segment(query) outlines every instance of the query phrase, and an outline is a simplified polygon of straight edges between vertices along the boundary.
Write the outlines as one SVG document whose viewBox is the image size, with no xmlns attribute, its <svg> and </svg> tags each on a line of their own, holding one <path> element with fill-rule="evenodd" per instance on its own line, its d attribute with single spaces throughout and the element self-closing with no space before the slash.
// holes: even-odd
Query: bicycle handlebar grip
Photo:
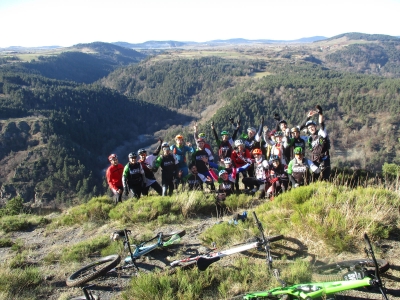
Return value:
<svg viewBox="0 0 400 300">
<path fill-rule="evenodd" d="M 201 257 L 197 260 L 197 265 L 199 270 L 202 271 L 206 270 L 208 266 L 217 261 L 221 259 L 220 258 L 219 256 L 209 258 Z"/>
</svg>

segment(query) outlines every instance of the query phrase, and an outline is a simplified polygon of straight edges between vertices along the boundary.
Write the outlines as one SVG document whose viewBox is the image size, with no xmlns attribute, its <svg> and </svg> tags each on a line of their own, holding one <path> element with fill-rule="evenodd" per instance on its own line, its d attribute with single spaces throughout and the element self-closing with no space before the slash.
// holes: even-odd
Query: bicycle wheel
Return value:
<svg viewBox="0 0 400 300">
<path fill-rule="evenodd" d="M 68 300 L 84 300 L 88 299 L 84 296 L 79 296 L 77 297 L 71 298 Z M 94 300 L 98 300 L 99 298 L 100 297 L 96 295 L 92 295 L 92 296 Z"/>
<path fill-rule="evenodd" d="M 279 241 L 280 240 L 284 239 L 284 236 L 280 234 L 279 235 L 275 235 L 266 237 L 266 239 L 270 241 L 271 242 Z"/>
<path fill-rule="evenodd" d="M 82 285 L 90 281 L 103 275 L 118 265 L 121 259 L 120 255 L 111 255 L 102 258 L 80 269 L 68 277 L 66 281 L 67 286 L 73 287 Z"/>
<path fill-rule="evenodd" d="M 180 231 L 176 231 L 164 234 L 163 232 L 162 240 L 165 242 L 166 241 L 174 235 L 178 235 L 179 237 L 183 237 L 186 233 L 185 229 Z"/>
<path fill-rule="evenodd" d="M 343 280 L 342 276 L 346 273 L 356 269 L 360 267 L 365 268 L 369 270 L 374 270 L 375 266 L 373 260 L 369 259 L 357 259 L 353 260 L 343 261 L 337 263 L 325 265 L 317 267 L 313 276 L 313 280 L 324 281 L 332 281 Z M 389 269 L 389 265 L 388 261 L 382 259 L 378 259 L 377 261 L 380 273 L 384 273 Z"/>
</svg>

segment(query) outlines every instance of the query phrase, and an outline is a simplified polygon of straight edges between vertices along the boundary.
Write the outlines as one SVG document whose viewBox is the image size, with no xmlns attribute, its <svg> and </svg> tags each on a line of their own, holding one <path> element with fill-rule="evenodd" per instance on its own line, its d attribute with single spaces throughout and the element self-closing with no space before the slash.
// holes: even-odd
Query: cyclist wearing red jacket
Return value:
<svg viewBox="0 0 400 300">
<path fill-rule="evenodd" d="M 116 154 L 111 154 L 108 158 L 111 164 L 109 168 L 108 168 L 106 172 L 106 176 L 107 182 L 110 188 L 113 193 L 115 198 L 114 199 L 115 204 L 119 203 L 117 202 L 122 202 L 123 186 L 122 176 L 123 174 L 124 166 L 118 162 L 118 158 Z"/>
<path fill-rule="evenodd" d="M 235 167 L 238 168 L 242 167 L 247 164 L 247 163 L 252 164 L 252 160 L 251 155 L 249 150 L 245 148 L 245 143 L 241 140 L 236 140 L 235 143 L 235 151 L 232 151 L 231 158 L 231 159 Z M 247 177 L 247 171 L 243 170 L 236 175 L 235 182 L 235 187 L 236 191 L 239 191 L 239 173 L 242 173 L 244 179 L 245 178 Z"/>
</svg>

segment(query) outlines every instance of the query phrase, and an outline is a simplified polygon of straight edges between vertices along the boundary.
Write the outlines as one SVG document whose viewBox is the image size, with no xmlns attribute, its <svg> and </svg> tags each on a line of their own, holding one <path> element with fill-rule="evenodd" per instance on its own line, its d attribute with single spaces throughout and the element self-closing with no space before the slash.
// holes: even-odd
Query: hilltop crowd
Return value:
<svg viewBox="0 0 400 300">
<path fill-rule="evenodd" d="M 264 117 L 261 118 L 258 128 L 250 127 L 238 137 L 238 133 L 241 126 L 240 120 L 228 119 L 233 131 L 232 135 L 226 130 L 221 131 L 219 136 L 213 122 L 211 124 L 211 131 L 219 149 L 215 152 L 207 141 L 205 133 L 199 133 L 196 123 L 194 127 L 194 134 L 195 146 L 186 141 L 182 135 L 175 136 L 175 144 L 171 145 L 160 139 L 156 151 L 150 154 L 144 149 L 129 153 L 129 163 L 124 166 L 118 162 L 118 156 L 112 153 L 108 158 L 111 164 L 106 173 L 107 181 L 115 197 L 115 203 L 121 202 L 123 193 L 139 198 L 143 195 L 148 195 L 149 189 L 154 189 L 158 195 L 171 196 L 180 184 L 184 190 L 202 190 L 205 184 L 215 195 L 217 204 L 221 206 L 226 197 L 234 193 L 245 193 L 255 195 L 259 198 L 266 198 L 271 199 L 276 195 L 318 179 L 328 180 L 330 175 L 330 142 L 325 127 L 322 107 L 318 105 L 308 112 L 305 120 L 299 126 L 289 127 L 287 122 L 275 113 L 276 128 L 271 129 L 264 125 Z M 154 173 L 161 167 L 161 184 L 156 180 Z M 245 187 L 241 190 L 239 185 L 240 179 Z M 317 120 L 313 120 L 313 116 L 317 116 Z M 303 129 L 306 135 L 301 135 Z M 305 156 L 306 152 L 309 158 Z"/>
</svg>

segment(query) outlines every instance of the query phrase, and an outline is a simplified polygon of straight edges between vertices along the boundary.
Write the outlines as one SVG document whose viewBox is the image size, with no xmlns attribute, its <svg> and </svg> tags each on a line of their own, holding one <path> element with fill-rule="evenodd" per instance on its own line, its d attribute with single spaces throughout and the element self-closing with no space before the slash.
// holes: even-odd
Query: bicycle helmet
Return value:
<svg viewBox="0 0 400 300">
<path fill-rule="evenodd" d="M 142 148 L 138 150 L 138 155 L 145 154 L 147 154 L 147 151 L 144 149 Z"/>
<path fill-rule="evenodd" d="M 177 135 L 175 138 L 175 140 L 178 139 L 183 139 L 185 138 L 181 135 Z"/>
<path fill-rule="evenodd" d="M 110 161 L 114 159 L 114 158 L 117 159 L 118 159 L 117 155 L 115 154 L 111 154 L 110 156 L 109 154 L 108 160 Z"/>
<path fill-rule="evenodd" d="M 300 131 L 298 127 L 293 127 L 291 130 L 292 133 L 296 132 L 300 132 Z"/>
<path fill-rule="evenodd" d="M 169 144 L 167 142 L 163 142 L 165 143 L 162 143 L 161 148 L 169 148 Z"/>
<path fill-rule="evenodd" d="M 251 127 L 247 128 L 247 131 L 256 132 L 256 129 L 254 127 Z"/>
<path fill-rule="evenodd" d="M 294 154 L 303 154 L 303 148 L 301 147 L 298 147 L 294 148 Z"/>
<path fill-rule="evenodd" d="M 282 137 L 284 135 L 282 131 L 276 131 L 274 134 L 275 137 Z"/>
<path fill-rule="evenodd" d="M 270 162 L 277 161 L 279 162 L 280 160 L 279 156 L 275 155 L 271 155 L 270 160 Z"/>
<path fill-rule="evenodd" d="M 220 177 L 224 174 L 228 174 L 226 170 L 221 170 L 219 173 L 219 177 Z"/>
<path fill-rule="evenodd" d="M 205 138 L 206 134 L 205 136 L 205 133 L 199 133 L 198 136 L 200 138 Z"/>
<path fill-rule="evenodd" d="M 222 131 L 221 134 L 222 135 L 228 135 L 230 134 L 226 131 Z"/>
<path fill-rule="evenodd" d="M 235 146 L 238 147 L 240 145 L 244 145 L 243 141 L 239 139 L 240 140 L 236 140 L 235 142 Z"/>
<path fill-rule="evenodd" d="M 136 158 L 137 156 L 137 154 L 133 152 L 131 152 L 130 154 L 129 152 L 128 158 Z"/>
<path fill-rule="evenodd" d="M 253 150 L 253 155 L 262 155 L 262 153 L 261 149 L 256 148 L 256 149 Z"/>
<path fill-rule="evenodd" d="M 317 126 L 315 125 L 318 125 L 314 122 L 316 121 L 310 120 L 306 122 L 305 126 L 307 127 L 311 125 Z"/>
<path fill-rule="evenodd" d="M 232 164 L 232 161 L 230 157 L 226 157 L 225 159 L 224 157 L 224 164 Z"/>
</svg>

